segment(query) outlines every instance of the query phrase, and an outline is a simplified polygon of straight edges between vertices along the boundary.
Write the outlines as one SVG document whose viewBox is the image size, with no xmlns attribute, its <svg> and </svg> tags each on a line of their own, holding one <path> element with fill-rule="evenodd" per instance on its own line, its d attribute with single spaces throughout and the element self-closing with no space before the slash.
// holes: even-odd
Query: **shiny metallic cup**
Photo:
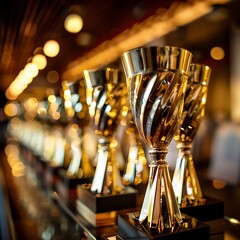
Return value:
<svg viewBox="0 0 240 240">
<path fill-rule="evenodd" d="M 116 194 L 121 192 L 124 188 L 114 153 L 117 142 L 114 138 L 114 134 L 120 121 L 122 108 L 126 104 L 127 92 L 125 76 L 119 69 L 108 68 L 104 70 L 98 70 L 84 71 L 84 78 L 86 86 L 87 103 L 89 107 L 89 113 L 96 133 L 98 137 L 98 141 L 97 164 L 96 169 L 91 187 L 91 191 L 94 193 L 103 194 Z"/>
<path fill-rule="evenodd" d="M 134 49 L 124 53 L 121 58 L 124 70 L 127 80 L 127 86 L 130 99 L 131 108 L 135 123 L 142 138 L 149 147 L 149 154 L 151 158 L 149 178 L 145 196 L 139 218 L 141 224 L 147 224 L 147 227 L 158 229 L 160 233 L 166 228 L 172 228 L 183 221 L 175 196 L 171 182 L 168 166 L 166 162 L 167 147 L 176 132 L 182 114 L 184 101 L 184 95 L 187 84 L 187 75 L 192 58 L 192 54 L 187 50 L 175 47 L 167 46 L 157 46 L 155 47 L 145 47 Z"/>
<path fill-rule="evenodd" d="M 174 137 L 175 141 L 177 142 L 178 156 L 174 173 L 172 182 L 174 190 L 178 203 L 181 207 L 201 205 L 205 202 L 194 165 L 194 163 L 191 152 L 192 143 L 195 136 L 202 120 L 205 114 L 205 106 L 207 95 L 208 86 L 211 70 L 208 66 L 204 65 L 196 64 L 191 64 L 190 66 L 188 82 L 187 88 L 185 96 L 184 106 L 184 110 L 182 116 L 179 127 Z"/>
</svg>

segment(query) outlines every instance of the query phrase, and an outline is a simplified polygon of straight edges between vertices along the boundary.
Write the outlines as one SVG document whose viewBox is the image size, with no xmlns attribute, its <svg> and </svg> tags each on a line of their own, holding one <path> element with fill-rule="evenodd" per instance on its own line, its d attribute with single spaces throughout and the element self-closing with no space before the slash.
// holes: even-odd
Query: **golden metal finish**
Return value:
<svg viewBox="0 0 240 240">
<path fill-rule="evenodd" d="M 149 172 L 147 160 L 145 155 L 144 146 L 135 124 L 133 120 L 132 115 L 130 108 L 131 107 L 127 107 L 125 108 L 129 110 L 128 111 L 126 118 L 125 117 L 127 127 L 126 128 L 126 138 L 123 138 L 123 148 L 127 147 L 126 145 L 128 145 L 128 150 L 127 161 L 125 172 L 123 176 L 123 183 L 126 185 L 131 185 L 146 184 L 148 180 Z"/>
<path fill-rule="evenodd" d="M 204 65 L 196 64 L 191 64 L 190 68 L 187 88 L 185 96 L 184 110 L 182 116 L 178 130 L 174 138 L 177 143 L 177 148 L 179 152 L 174 173 L 172 182 L 175 193 L 177 200 L 181 207 L 185 207 L 188 205 L 199 205 L 204 203 L 203 195 L 198 179 L 193 160 L 191 153 L 192 142 L 196 134 L 205 113 L 205 105 L 207 96 L 208 84 L 211 72 L 211 70 L 208 66 Z"/>
<path fill-rule="evenodd" d="M 114 141 L 113 136 L 119 123 L 121 114 L 122 107 L 125 105 L 127 92 L 126 87 L 126 83 L 124 75 L 120 70 L 108 68 L 104 70 L 89 71 L 85 69 L 84 74 L 84 78 L 86 85 L 87 101 L 89 108 L 90 117 L 92 118 L 95 131 L 99 138 L 98 143 L 97 164 L 91 188 L 91 191 L 102 194 L 115 194 L 122 191 L 124 188 L 116 161 L 115 155 L 116 141 Z"/>
<path fill-rule="evenodd" d="M 93 168 L 91 165 L 90 160 L 84 148 L 83 143 L 83 137 L 85 132 L 85 128 L 89 122 L 89 118 L 88 107 L 86 101 L 86 92 L 85 87 L 82 80 L 75 82 L 62 81 L 62 98 L 64 107 L 64 111 L 62 111 L 62 121 L 67 123 L 67 126 L 65 128 L 65 137 L 68 143 L 68 148 L 65 152 L 65 156 L 69 158 L 69 162 L 67 172 L 67 176 L 74 178 L 90 178 L 93 172 Z"/>
<path fill-rule="evenodd" d="M 148 184 L 139 218 L 141 224 L 147 223 L 147 227 L 157 229 L 160 233 L 166 228 L 172 228 L 183 221 L 174 193 L 171 183 L 168 166 L 166 162 L 167 147 L 175 133 L 182 113 L 184 101 L 184 95 L 187 84 L 187 75 L 190 63 L 191 63 L 192 55 L 189 51 L 175 47 L 167 46 L 159 47 L 145 47 L 134 49 L 124 53 L 121 59 L 126 76 L 131 108 L 135 123 L 143 139 L 150 148 L 149 153 L 152 161 L 150 165 L 150 172 Z"/>
</svg>

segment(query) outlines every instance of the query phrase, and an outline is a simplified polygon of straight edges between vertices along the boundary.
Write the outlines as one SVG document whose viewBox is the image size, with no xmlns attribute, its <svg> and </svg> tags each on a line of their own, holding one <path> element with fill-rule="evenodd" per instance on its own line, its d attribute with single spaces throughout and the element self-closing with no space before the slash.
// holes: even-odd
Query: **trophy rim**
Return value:
<svg viewBox="0 0 240 240">
<path fill-rule="evenodd" d="M 106 67 L 107 68 L 99 69 L 85 69 L 83 72 L 85 84 L 88 85 L 88 82 L 86 78 L 89 78 L 90 80 L 90 75 L 95 75 L 92 79 L 94 80 L 92 85 L 93 87 L 110 83 L 111 84 L 116 84 L 125 83 L 126 81 L 125 76 L 123 72 L 120 68 Z M 87 76 L 89 77 L 86 77 Z"/>
<path fill-rule="evenodd" d="M 169 48 L 182 50 L 188 52 L 192 55 L 192 52 L 188 50 L 185 48 L 172 45 L 153 45 L 149 46 L 142 46 L 133 48 L 126 51 L 122 54 L 122 56 L 126 53 L 127 53 L 138 50 L 142 49 L 146 49 L 150 48 L 148 49 L 159 48 Z"/>
<path fill-rule="evenodd" d="M 210 79 L 211 73 L 211 67 L 208 65 L 200 63 L 191 63 L 189 67 L 189 81 L 191 81 L 197 83 L 202 83 L 204 85 L 208 85 Z"/>
<path fill-rule="evenodd" d="M 130 77 L 140 73 L 147 73 L 156 70 L 167 71 L 171 70 L 172 71 L 181 71 L 184 75 L 188 75 L 190 65 L 192 61 L 193 56 L 192 52 L 184 48 L 175 46 L 167 45 L 157 45 L 153 46 L 144 46 L 131 49 L 125 52 L 121 56 L 121 60 L 126 77 Z"/>
</svg>

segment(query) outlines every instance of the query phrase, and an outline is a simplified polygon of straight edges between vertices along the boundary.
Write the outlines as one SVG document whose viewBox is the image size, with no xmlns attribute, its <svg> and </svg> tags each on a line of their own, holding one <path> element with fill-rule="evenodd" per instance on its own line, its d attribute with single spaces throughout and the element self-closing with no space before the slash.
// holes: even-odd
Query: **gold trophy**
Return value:
<svg viewBox="0 0 240 240">
<path fill-rule="evenodd" d="M 187 88 L 185 96 L 184 109 L 178 130 L 173 139 L 177 142 L 177 148 L 179 153 L 178 156 L 172 182 L 174 190 L 178 203 L 181 207 L 185 207 L 188 205 L 199 205 L 204 204 L 205 199 L 203 197 L 202 191 L 199 182 L 194 165 L 194 163 L 191 152 L 192 143 L 195 136 L 205 113 L 205 105 L 207 96 L 208 84 L 211 72 L 211 70 L 208 66 L 197 64 L 191 64 L 190 68 Z"/>
<path fill-rule="evenodd" d="M 190 66 L 187 89 L 185 95 L 184 108 L 179 127 L 173 139 L 177 142 L 178 155 L 172 181 L 173 186 L 176 198 L 182 212 L 197 218 L 203 221 L 208 221 L 214 219 L 223 217 L 223 202 L 208 198 L 204 198 L 202 191 L 195 168 L 193 158 L 191 153 L 192 143 L 205 114 L 205 107 L 207 96 L 209 80 L 211 73 L 211 69 L 209 66 L 200 64 L 191 64 Z M 209 216 L 208 211 L 211 211 L 211 216 Z"/>
<path fill-rule="evenodd" d="M 115 224 L 116 222 L 117 211 L 134 208 L 136 203 L 136 192 L 133 188 L 127 187 L 123 185 L 115 154 L 117 143 L 114 137 L 114 134 L 120 121 L 122 108 L 126 103 L 126 98 L 127 94 L 126 83 L 124 75 L 119 69 L 107 68 L 103 70 L 84 70 L 84 78 L 86 85 L 87 102 L 89 106 L 89 112 L 92 123 L 98 138 L 97 164 L 92 183 L 89 185 L 82 185 L 78 187 L 78 198 L 76 204 L 79 213 L 85 217 L 87 221 L 96 226 L 109 225 Z"/>
<path fill-rule="evenodd" d="M 125 169 L 122 179 L 123 179 L 123 184 L 131 186 L 138 191 L 137 206 L 141 206 L 148 181 L 149 171 L 147 159 L 146 154 L 146 147 L 143 143 L 140 135 L 139 134 L 133 119 L 130 107 L 129 105 L 125 106 L 126 112 L 125 110 L 125 115 L 122 120 L 121 123 L 122 126 L 125 126 L 125 130 L 121 130 L 124 132 L 121 141 L 122 148 L 121 146 L 122 151 L 125 156 L 126 160 Z"/>
<path fill-rule="evenodd" d="M 83 146 L 83 141 L 85 129 L 89 122 L 88 108 L 86 102 L 85 86 L 83 85 L 83 81 L 78 81 L 74 82 L 62 81 L 62 89 L 63 110 L 61 114 L 61 121 L 65 123 L 64 130 L 65 134 L 65 138 L 68 144 L 65 149 L 65 158 L 67 158 L 69 163 L 67 167 L 59 169 L 58 173 L 59 177 L 59 180 L 56 185 L 56 190 L 60 196 L 67 203 L 72 203 L 72 205 L 75 205 L 76 195 L 76 189 L 77 185 L 85 183 L 90 183 L 92 179 L 93 169 L 87 154 Z"/>
<path fill-rule="evenodd" d="M 121 59 L 127 80 L 127 86 L 129 94 L 131 108 L 135 123 L 141 136 L 149 148 L 149 155 L 151 159 L 148 184 L 140 213 L 138 212 L 118 216 L 119 235 L 124 239 L 130 237 L 139 237 L 144 235 L 148 239 L 158 239 L 158 237 L 166 237 L 166 234 L 173 234 L 171 237 L 178 235 L 179 231 L 185 239 L 192 230 L 182 231 L 187 226 L 192 228 L 191 221 L 186 224 L 181 224 L 185 221 L 180 211 L 171 182 L 168 166 L 166 161 L 167 147 L 177 130 L 182 113 L 184 104 L 184 96 L 187 85 L 188 73 L 189 68 L 192 58 L 192 54 L 188 51 L 181 48 L 169 46 L 154 46 L 150 47 L 143 47 L 131 50 L 123 54 Z"/>
</svg>

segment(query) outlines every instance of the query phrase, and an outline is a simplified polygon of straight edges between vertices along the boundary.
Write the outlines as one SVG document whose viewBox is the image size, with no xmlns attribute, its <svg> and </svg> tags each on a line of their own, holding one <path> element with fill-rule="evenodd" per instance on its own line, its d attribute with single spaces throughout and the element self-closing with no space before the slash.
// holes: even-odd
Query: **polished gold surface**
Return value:
<svg viewBox="0 0 240 240">
<path fill-rule="evenodd" d="M 124 188 L 122 184 L 119 170 L 117 165 L 117 161 L 115 155 L 115 150 L 117 142 L 114 139 L 114 134 L 120 121 L 122 108 L 126 102 L 126 96 L 127 92 L 124 74 L 120 70 L 108 68 L 104 70 L 84 70 L 84 79 L 86 84 L 87 102 L 89 106 L 89 111 L 95 131 L 99 138 L 98 143 L 97 164 L 91 188 L 91 191 L 96 193 L 105 194 L 121 192 Z"/>
<path fill-rule="evenodd" d="M 128 111 L 127 115 L 126 116 L 123 121 L 126 121 L 126 125 L 125 136 L 122 140 L 123 149 L 125 150 L 127 147 L 127 160 L 125 170 L 123 177 L 123 183 L 126 185 L 132 185 L 147 184 L 149 172 L 147 160 L 145 152 L 145 147 L 142 141 L 135 124 L 133 120 L 132 114 L 130 109 L 131 108 L 126 106 L 126 111 Z"/>
<path fill-rule="evenodd" d="M 64 129 L 64 133 L 68 143 L 68 148 L 65 152 L 66 157 L 68 154 L 69 162 L 68 167 L 66 172 L 69 177 L 82 179 L 91 177 L 93 173 L 93 168 L 91 165 L 90 160 L 83 145 L 83 137 L 85 133 L 85 129 L 89 122 L 89 116 L 88 107 L 86 101 L 86 94 L 85 87 L 82 80 L 75 82 L 63 81 L 62 84 L 61 95 L 63 103 L 63 110 L 61 116 L 62 121 L 67 125 Z"/>
<path fill-rule="evenodd" d="M 205 65 L 195 64 L 191 64 L 190 68 L 187 88 L 185 98 L 184 109 L 180 123 L 180 125 L 174 138 L 177 143 L 177 148 L 179 153 L 178 156 L 174 173 L 172 182 L 175 193 L 177 200 L 181 207 L 185 207 L 188 205 L 196 205 L 203 204 L 204 200 L 201 188 L 199 183 L 192 156 L 191 152 L 192 142 L 196 134 L 205 113 L 205 107 L 207 96 L 208 85 L 211 72 L 211 68 Z"/>
<path fill-rule="evenodd" d="M 177 204 L 171 182 L 167 163 L 166 162 L 167 147 L 175 133 L 182 113 L 184 101 L 184 95 L 187 84 L 187 72 L 192 59 L 192 55 L 189 51 L 175 47 L 169 46 L 157 46 L 155 47 L 144 47 L 131 50 L 123 54 L 121 59 L 126 76 L 131 108 L 135 123 L 143 139 L 150 149 L 149 154 L 151 158 L 149 179 L 148 184 L 139 218 L 140 223 L 144 224 L 147 222 L 148 227 L 157 229 L 160 233 L 166 228 L 171 228 L 182 222 L 181 214 Z"/>
</svg>

